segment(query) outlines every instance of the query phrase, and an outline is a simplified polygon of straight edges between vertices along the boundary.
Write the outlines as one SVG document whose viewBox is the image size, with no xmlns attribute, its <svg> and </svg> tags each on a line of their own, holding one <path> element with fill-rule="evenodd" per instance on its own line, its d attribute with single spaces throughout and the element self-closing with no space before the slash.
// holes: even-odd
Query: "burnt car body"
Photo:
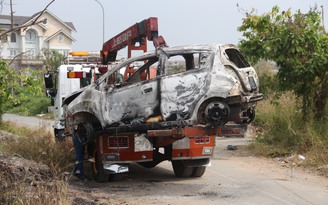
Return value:
<svg viewBox="0 0 328 205">
<path fill-rule="evenodd" d="M 236 46 L 229 44 L 216 44 L 214 45 L 197 45 L 178 47 L 169 47 L 160 48 L 155 51 L 145 53 L 137 57 L 131 58 L 109 70 L 94 83 L 80 91 L 73 94 L 65 99 L 63 103 L 66 117 L 66 124 L 69 128 L 69 132 L 73 133 L 78 124 L 88 121 L 99 131 L 120 132 L 200 125 L 208 127 L 219 127 L 231 121 L 238 124 L 249 123 L 254 119 L 256 102 L 262 99 L 263 95 L 259 91 L 259 81 L 255 70 L 244 58 Z M 124 81 L 119 81 L 117 77 L 130 65 L 134 65 L 135 72 Z"/>
</svg>

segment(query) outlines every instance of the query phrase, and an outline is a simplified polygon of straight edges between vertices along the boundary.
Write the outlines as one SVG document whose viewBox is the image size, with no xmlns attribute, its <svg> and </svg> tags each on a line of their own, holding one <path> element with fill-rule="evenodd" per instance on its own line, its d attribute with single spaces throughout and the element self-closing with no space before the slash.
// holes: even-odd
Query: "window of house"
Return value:
<svg viewBox="0 0 328 205">
<path fill-rule="evenodd" d="M 29 42 L 33 43 L 37 41 L 36 40 L 37 35 L 35 31 L 31 29 L 27 31 L 26 34 L 26 41 Z"/>
<path fill-rule="evenodd" d="M 14 33 L 11 33 L 10 39 L 11 37 L 10 41 L 12 42 L 16 42 L 16 33 L 12 32 Z"/>
<path fill-rule="evenodd" d="M 16 56 L 18 52 L 17 49 L 10 49 L 10 56 L 12 57 Z"/>
<path fill-rule="evenodd" d="M 61 54 L 65 57 L 67 57 L 69 55 L 69 51 L 71 50 L 65 49 L 55 49 L 57 52 Z"/>
</svg>

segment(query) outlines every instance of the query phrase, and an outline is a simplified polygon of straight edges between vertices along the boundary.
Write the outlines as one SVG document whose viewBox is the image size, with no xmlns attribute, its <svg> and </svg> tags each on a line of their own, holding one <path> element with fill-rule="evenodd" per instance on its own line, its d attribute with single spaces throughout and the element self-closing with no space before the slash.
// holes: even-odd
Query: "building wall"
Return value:
<svg viewBox="0 0 328 205">
<path fill-rule="evenodd" d="M 32 67 L 41 68 L 43 59 L 42 53 L 42 49 L 54 49 L 62 54 L 67 55 L 72 48 L 72 42 L 71 36 L 72 30 L 68 27 L 60 20 L 55 17 L 49 13 L 45 12 L 39 19 L 40 20 L 46 18 L 48 23 L 44 24 L 42 23 L 35 25 L 15 31 L 16 35 L 16 42 L 11 42 L 10 33 L 6 43 L 2 43 L 0 51 L 1 58 L 10 61 L 19 54 L 22 54 L 14 61 L 19 61 L 12 64 L 16 66 L 20 64 L 20 67 Z M 35 40 L 29 40 L 27 34 L 30 29 L 34 30 L 36 34 Z"/>
</svg>

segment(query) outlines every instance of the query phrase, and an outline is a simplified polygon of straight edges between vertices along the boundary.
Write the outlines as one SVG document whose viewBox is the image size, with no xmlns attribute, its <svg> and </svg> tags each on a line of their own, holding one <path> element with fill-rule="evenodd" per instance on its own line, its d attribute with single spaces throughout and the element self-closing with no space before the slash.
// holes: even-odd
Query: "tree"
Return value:
<svg viewBox="0 0 328 205">
<path fill-rule="evenodd" d="M 17 76 L 14 71 L 7 66 L 6 62 L 2 61 L 0 61 L 0 105 L 0 119 L 1 121 L 1 117 L 4 112 L 3 108 L 3 104 L 7 101 L 13 98 L 12 91 L 15 88 L 13 87 L 17 87 Z"/>
<path fill-rule="evenodd" d="M 42 22 L 46 22 L 48 20 L 44 19 L 40 20 L 39 19 L 46 10 L 55 0 L 52 0 L 37 16 L 33 21 L 27 24 L 26 24 L 19 26 L 14 27 L 13 22 L 13 17 L 14 13 L 12 9 L 12 1 L 10 1 L 11 15 L 11 28 L 9 30 L 3 31 L 1 29 L 0 33 L 0 37 L 4 36 L 13 31 L 18 29 L 25 28 L 26 28 L 33 25 L 38 24 Z M 4 1 L 0 1 L 1 7 L 3 2 Z"/>
<path fill-rule="evenodd" d="M 64 56 L 57 51 L 56 50 L 48 49 L 43 49 L 42 52 L 45 57 L 44 64 L 46 66 L 46 70 L 47 74 L 51 74 L 51 78 L 52 80 L 55 79 L 55 87 L 56 85 L 56 80 L 58 76 L 57 70 L 56 70 L 62 63 L 65 58 Z M 54 99 L 55 98 L 51 97 L 51 104 L 53 105 L 54 103 Z"/>
<path fill-rule="evenodd" d="M 57 51 L 52 49 L 42 49 L 42 53 L 44 56 L 45 57 L 44 64 L 46 67 L 47 72 L 55 72 L 56 70 L 62 63 L 65 58 L 64 56 Z"/>
<path fill-rule="evenodd" d="M 239 45 L 244 54 L 251 59 L 251 61 L 256 62 L 260 59 L 271 60 L 275 61 L 280 68 L 277 75 L 281 90 L 286 91 L 292 91 L 301 99 L 303 115 L 303 119 L 307 119 L 312 108 L 317 120 L 323 120 L 325 116 L 328 96 L 328 37 L 326 32 L 321 23 L 321 12 L 316 8 L 312 8 L 306 13 L 302 13 L 298 10 L 294 15 L 290 10 L 280 12 L 279 7 L 275 6 L 272 11 L 261 15 L 256 15 L 253 11 L 244 18 L 242 25 L 237 29 L 242 32 L 245 39 L 240 41 Z"/>
<path fill-rule="evenodd" d="M 1 60 L 0 61 L 0 115 L 0 120 L 1 122 L 1 117 L 4 112 L 3 107 L 3 105 L 6 101 L 11 100 L 16 100 L 15 95 L 14 97 L 13 91 L 18 87 L 18 83 L 17 82 L 23 78 L 27 80 L 27 84 L 31 87 L 35 86 L 34 79 L 32 82 L 30 77 L 24 77 L 24 75 L 19 76 L 19 75 L 14 72 L 14 69 L 9 68 L 9 67 L 5 61 Z M 12 9 L 12 1 L 10 1 L 11 13 L 11 28 L 7 30 L 0 29 L 0 46 L 3 42 L 1 41 L 7 34 L 15 30 L 28 27 L 45 21 L 46 19 L 39 20 L 39 19 L 46 10 L 55 0 L 51 0 L 51 2 L 47 4 L 47 5 L 36 17 L 33 21 L 28 24 L 25 24 L 21 26 L 18 26 L 14 27 L 13 22 L 13 17 L 14 13 Z M 0 6 L 2 10 L 2 7 L 3 1 L 1 0 L 0 1 Z M 17 56 L 13 58 L 15 59 Z"/>
</svg>

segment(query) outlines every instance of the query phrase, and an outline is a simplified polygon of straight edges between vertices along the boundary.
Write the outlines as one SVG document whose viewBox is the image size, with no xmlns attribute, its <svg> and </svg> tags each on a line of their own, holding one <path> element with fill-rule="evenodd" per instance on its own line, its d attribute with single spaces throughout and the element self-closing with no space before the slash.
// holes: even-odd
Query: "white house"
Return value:
<svg viewBox="0 0 328 205">
<path fill-rule="evenodd" d="M 75 28 L 72 22 L 65 22 L 47 10 L 37 19 L 39 23 L 26 27 L 22 26 L 27 25 L 34 21 L 38 17 L 41 12 L 39 12 L 31 16 L 13 16 L 13 27 L 22 27 L 9 32 L 6 37 L 1 39 L 0 48 L 0 58 L 9 61 L 14 60 L 13 66 L 20 68 L 28 67 L 37 68 L 42 68 L 44 58 L 42 54 L 42 49 L 53 49 L 66 56 L 68 55 L 72 48 L 72 44 L 75 40 L 72 36 L 72 31 L 76 32 Z M 11 28 L 11 15 L 0 15 L 0 31 L 5 31 Z"/>
</svg>

